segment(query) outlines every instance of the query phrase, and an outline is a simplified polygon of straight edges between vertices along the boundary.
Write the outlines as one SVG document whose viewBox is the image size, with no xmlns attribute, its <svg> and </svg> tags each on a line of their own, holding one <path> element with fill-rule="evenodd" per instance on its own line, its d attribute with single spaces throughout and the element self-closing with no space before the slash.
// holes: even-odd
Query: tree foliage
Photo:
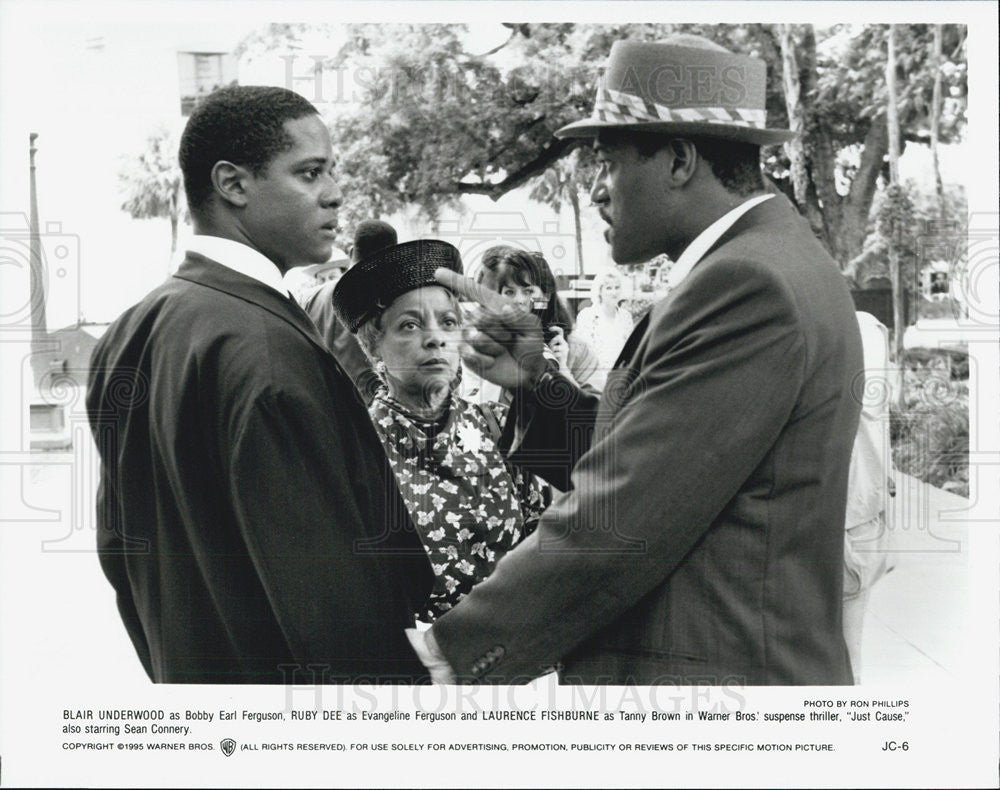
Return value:
<svg viewBox="0 0 1000 790">
<path fill-rule="evenodd" d="M 348 43 L 328 67 L 345 72 L 357 105 L 332 120 L 332 130 L 345 177 L 363 190 L 361 200 L 370 205 L 418 204 L 431 216 L 462 194 L 485 194 L 495 198 L 525 183 L 570 150 L 567 143 L 553 140 L 553 131 L 578 115 L 561 94 L 567 74 L 538 60 L 504 72 L 490 57 L 469 54 L 463 44 L 464 26 L 444 25 L 351 25 Z M 586 81 L 579 82 L 578 91 L 586 90 Z M 373 163 L 362 160 L 374 154 Z"/>
<path fill-rule="evenodd" d="M 770 126 L 802 128 L 801 142 L 765 150 L 766 172 L 796 203 L 842 267 L 861 252 L 888 145 L 885 127 L 885 26 L 731 25 L 598 25 L 510 23 L 508 41 L 486 53 L 470 52 L 464 25 L 380 24 L 350 25 L 338 41 L 339 51 L 324 67 L 338 74 L 353 96 L 330 119 L 345 185 L 347 219 L 396 210 L 405 205 L 417 205 L 431 218 L 463 194 L 484 194 L 496 199 L 558 167 L 556 182 L 566 184 L 567 157 L 581 142 L 554 140 L 554 130 L 591 112 L 597 75 L 613 42 L 623 39 L 656 41 L 676 31 L 701 34 L 730 49 L 759 57 L 768 63 L 766 106 Z M 964 26 L 943 25 L 941 67 L 934 69 L 933 25 L 902 25 L 898 27 L 898 84 L 902 143 L 929 143 L 935 74 L 942 78 L 944 99 L 937 132 L 944 143 L 959 140 L 964 131 L 966 84 Z M 277 45 L 284 37 L 305 35 L 296 25 L 294 30 L 268 29 L 247 44 L 258 49 Z M 547 189 L 551 175 L 534 184 L 536 197 L 548 202 L 567 199 L 565 189 Z M 590 180 L 577 173 L 575 180 L 581 192 Z"/>
<path fill-rule="evenodd" d="M 796 202 L 833 255 L 845 266 L 862 250 L 870 207 L 880 178 L 887 175 L 885 158 L 890 148 L 886 123 L 886 25 L 857 26 L 839 25 L 820 30 L 798 24 L 783 30 L 783 42 L 793 50 L 782 59 L 788 101 L 797 97 L 797 106 L 790 105 L 790 114 L 802 123 L 801 142 L 786 145 L 783 153 L 788 165 Z M 898 25 L 896 54 L 897 98 L 901 152 L 907 143 L 930 143 L 934 87 L 933 27 L 929 25 Z M 942 109 L 938 130 L 942 142 L 956 142 L 964 131 L 967 88 L 964 45 L 965 27 L 943 26 L 948 58 L 941 67 L 949 96 Z"/>
<path fill-rule="evenodd" d="M 170 220 L 171 230 L 171 255 L 176 249 L 178 225 L 186 212 L 183 189 L 183 179 L 178 160 L 178 139 L 169 129 L 160 126 L 148 136 L 145 149 L 135 154 L 123 157 L 118 174 L 119 187 L 123 198 L 120 208 L 135 219 L 165 218 Z"/>
<path fill-rule="evenodd" d="M 534 179 L 529 194 L 530 199 L 549 206 L 558 214 L 567 202 L 570 206 L 573 214 L 578 274 L 583 275 L 583 256 L 581 206 L 581 194 L 587 193 L 596 175 L 595 159 L 587 148 L 577 148 L 569 155 L 559 160 Z"/>
</svg>

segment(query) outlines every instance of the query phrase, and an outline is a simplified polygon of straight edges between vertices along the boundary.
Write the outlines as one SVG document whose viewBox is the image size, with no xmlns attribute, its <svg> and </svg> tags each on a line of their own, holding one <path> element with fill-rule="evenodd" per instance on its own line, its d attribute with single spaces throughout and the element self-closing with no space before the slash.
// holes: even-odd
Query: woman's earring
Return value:
<svg viewBox="0 0 1000 790">
<path fill-rule="evenodd" d="M 374 370 L 377 375 L 384 381 L 386 380 L 386 368 L 384 362 L 380 359 L 375 361 L 374 366 Z"/>
</svg>

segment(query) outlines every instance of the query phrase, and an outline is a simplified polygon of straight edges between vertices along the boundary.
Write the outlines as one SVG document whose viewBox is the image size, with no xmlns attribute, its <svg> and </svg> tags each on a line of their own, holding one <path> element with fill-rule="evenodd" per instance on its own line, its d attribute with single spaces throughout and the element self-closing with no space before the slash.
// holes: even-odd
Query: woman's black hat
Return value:
<svg viewBox="0 0 1000 790">
<path fill-rule="evenodd" d="M 463 274 L 460 252 L 454 246 L 444 241 L 433 239 L 421 239 L 387 247 L 367 256 L 352 267 L 340 278 L 333 292 L 333 305 L 339 319 L 354 334 L 371 317 L 387 307 L 399 296 L 411 290 L 430 285 L 441 286 L 433 275 L 437 268 L 444 267 Z"/>
</svg>

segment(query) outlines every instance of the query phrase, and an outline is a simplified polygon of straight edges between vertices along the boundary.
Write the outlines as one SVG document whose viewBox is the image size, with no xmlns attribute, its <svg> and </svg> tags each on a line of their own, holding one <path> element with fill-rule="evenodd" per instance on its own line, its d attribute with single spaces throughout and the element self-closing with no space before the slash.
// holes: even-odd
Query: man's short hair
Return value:
<svg viewBox="0 0 1000 790">
<path fill-rule="evenodd" d="M 760 164 L 760 145 L 727 139 L 701 136 L 670 135 L 662 133 L 636 132 L 628 130 L 610 132 L 601 131 L 600 140 L 613 144 L 634 144 L 640 157 L 649 158 L 676 139 L 686 139 L 695 144 L 699 157 L 707 163 L 716 179 L 729 191 L 742 196 L 765 190 Z"/>
<path fill-rule="evenodd" d="M 180 142 L 179 157 L 189 207 L 195 215 L 205 210 L 213 190 L 211 172 L 217 162 L 226 161 L 249 168 L 257 177 L 277 154 L 291 147 L 292 141 L 284 127 L 285 122 L 317 113 L 316 107 L 298 94 L 285 88 L 258 86 L 234 86 L 216 90 L 195 108 L 186 125 Z"/>
</svg>

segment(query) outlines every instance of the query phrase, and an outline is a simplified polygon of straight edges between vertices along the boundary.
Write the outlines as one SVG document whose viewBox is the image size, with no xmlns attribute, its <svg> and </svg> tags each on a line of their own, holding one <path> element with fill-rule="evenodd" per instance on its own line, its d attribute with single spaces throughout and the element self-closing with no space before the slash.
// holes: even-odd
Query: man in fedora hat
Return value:
<svg viewBox="0 0 1000 790">
<path fill-rule="evenodd" d="M 115 321 L 96 347 L 87 398 L 88 416 L 103 463 L 98 503 L 98 552 L 103 570 L 116 591 L 119 611 L 145 671 L 157 683 L 292 683 L 410 681 L 427 676 L 402 632 L 431 590 L 433 575 L 363 403 L 309 320 L 283 287 L 282 276 L 290 268 L 329 259 L 341 194 L 334 178 L 330 135 L 315 108 L 298 94 L 281 88 L 242 86 L 217 90 L 193 111 L 180 142 L 180 162 L 196 234 L 177 273 Z"/>
<path fill-rule="evenodd" d="M 576 390 L 546 361 L 533 319 L 445 272 L 439 278 L 485 305 L 466 337 L 465 361 L 487 378 L 517 390 L 509 431 L 510 457 L 568 491 L 544 513 L 537 531 L 502 561 L 494 574 L 425 634 L 409 634 L 436 680 L 519 681 L 558 665 L 563 682 L 598 684 L 847 684 L 852 678 L 841 626 L 843 531 L 848 467 L 860 406 L 850 387 L 862 365 L 857 323 L 843 276 L 789 202 L 764 189 L 758 147 L 789 139 L 789 132 L 767 128 L 764 108 L 765 64 L 688 35 L 660 43 L 615 43 L 591 118 L 561 128 L 557 136 L 592 138 L 600 167 L 591 195 L 608 227 L 605 233 L 617 264 L 639 263 L 664 253 L 673 259 L 671 290 L 636 327 L 621 353 L 600 402 Z"/>
<path fill-rule="evenodd" d="M 312 291 L 303 302 L 303 308 L 313 321 L 328 348 L 354 382 L 366 403 L 370 403 L 379 385 L 379 379 L 356 337 L 339 320 L 333 306 L 333 294 L 338 281 L 331 281 Z M 397 233 L 391 225 L 381 220 L 364 220 L 356 227 L 350 259 L 352 267 L 384 249 L 394 246 L 397 242 Z"/>
</svg>

